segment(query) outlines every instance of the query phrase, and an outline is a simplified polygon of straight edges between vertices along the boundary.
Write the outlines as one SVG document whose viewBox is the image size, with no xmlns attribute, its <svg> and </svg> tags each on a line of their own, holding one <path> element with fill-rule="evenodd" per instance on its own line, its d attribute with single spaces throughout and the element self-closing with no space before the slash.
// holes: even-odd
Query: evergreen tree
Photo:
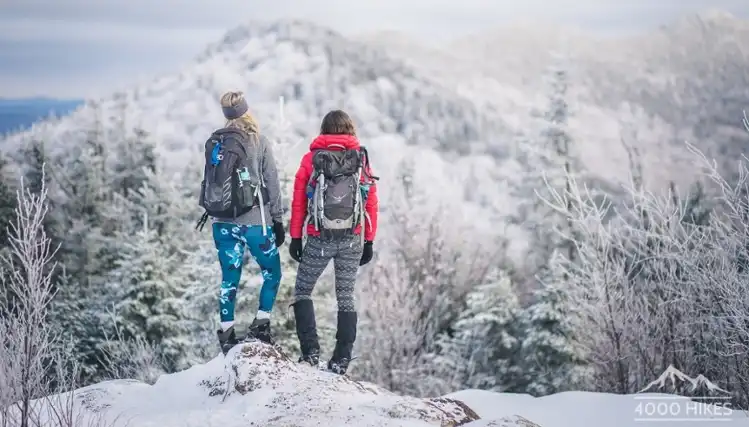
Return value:
<svg viewBox="0 0 749 427">
<path fill-rule="evenodd" d="M 127 197 L 134 191 L 141 188 L 142 184 L 149 180 L 148 172 L 153 173 L 156 169 L 157 156 L 155 151 L 156 147 L 148 133 L 142 129 L 136 128 L 131 131 L 123 126 L 122 131 L 122 139 L 115 147 L 117 162 L 112 168 L 112 191 Z"/>
<path fill-rule="evenodd" d="M 7 166 L 7 160 L 2 156 L 0 156 L 0 250 L 5 247 L 9 239 L 9 227 L 14 217 L 17 202 L 14 187 L 11 183 L 10 178 L 6 172 Z"/>
<path fill-rule="evenodd" d="M 541 281 L 547 280 L 554 274 L 550 270 L 550 262 L 557 252 L 572 261 L 576 258 L 574 240 L 580 237 L 573 226 L 571 215 L 575 209 L 572 199 L 566 196 L 571 190 L 580 174 L 581 168 L 568 127 L 570 114 L 570 109 L 568 104 L 569 74 L 562 61 L 551 68 L 548 76 L 549 82 L 548 105 L 539 118 L 540 135 L 527 137 L 522 140 L 519 158 L 526 168 L 526 174 L 518 191 L 519 199 L 527 201 L 520 204 L 515 222 L 521 225 L 529 234 L 531 251 L 528 257 L 527 273 L 534 278 L 531 289 L 538 288 Z M 549 206 L 547 202 L 556 203 L 564 198 L 565 212 L 561 212 Z"/>
<path fill-rule="evenodd" d="M 85 381 L 99 380 L 104 371 L 101 365 L 102 351 L 110 338 L 114 327 L 109 312 L 115 294 L 109 285 L 111 273 L 119 264 L 124 237 L 134 234 L 137 226 L 132 226 L 133 189 L 141 187 L 150 177 L 145 175 L 156 168 L 155 146 L 149 135 L 137 128 L 131 131 L 123 120 L 118 127 L 106 131 L 101 121 L 97 120 L 85 134 L 85 139 L 56 159 L 52 175 L 62 195 L 58 211 L 60 226 L 65 232 L 59 256 L 65 275 L 59 279 L 60 287 L 53 309 L 53 316 L 62 333 L 72 342 L 83 368 Z"/>
<path fill-rule="evenodd" d="M 51 173 L 64 198 L 60 207 L 61 228 L 65 230 L 65 237 L 62 241 L 60 256 L 68 274 L 73 281 L 86 288 L 101 288 L 105 273 L 111 265 L 109 261 L 112 251 L 104 247 L 102 239 L 103 229 L 110 226 L 103 218 L 103 211 L 111 200 L 110 184 L 107 173 L 105 140 L 97 131 L 91 131 L 84 142 L 68 151 L 65 156 L 57 159 Z"/>
<path fill-rule="evenodd" d="M 106 275 L 113 265 L 112 258 L 116 256 L 116 249 L 107 245 L 104 237 L 116 222 L 108 221 L 103 214 L 112 201 L 111 185 L 108 167 L 108 141 L 102 130 L 102 124 L 97 121 L 93 127 L 86 132 L 84 140 L 62 153 L 51 162 L 49 169 L 55 188 L 59 189 L 59 200 L 55 210 L 61 234 L 59 256 L 63 274 L 58 280 L 59 288 L 57 297 L 52 307 L 52 315 L 61 333 L 72 346 L 81 363 L 85 381 L 101 380 L 100 350 L 106 338 L 105 333 L 108 323 L 106 310 L 113 298 L 110 288 L 106 286 Z"/>
<path fill-rule="evenodd" d="M 437 340 L 438 351 L 431 358 L 436 371 L 433 376 L 441 382 L 440 393 L 469 388 L 489 389 L 498 391 L 515 392 L 522 391 L 521 376 L 518 357 L 520 347 L 519 330 L 520 307 L 507 275 L 500 275 L 473 289 L 466 297 L 466 306 L 450 331 L 440 334 Z"/>
<path fill-rule="evenodd" d="M 523 333 L 520 370 L 524 372 L 521 382 L 524 391 L 536 395 L 553 393 L 575 385 L 582 368 L 581 355 L 572 348 L 568 317 L 575 314 L 569 308 L 564 294 L 569 285 L 566 269 L 560 267 L 559 259 L 568 269 L 577 262 L 576 243 L 581 237 L 573 222 L 576 207 L 571 196 L 581 171 L 573 140 L 568 129 L 570 113 L 569 99 L 569 72 L 560 60 L 549 72 L 548 108 L 540 115 L 539 125 L 542 130 L 539 137 L 526 139 L 522 159 L 528 169 L 528 176 L 523 181 L 524 199 L 532 192 L 532 199 L 520 207 L 518 221 L 528 231 L 530 238 L 528 262 L 525 269 L 529 283 L 525 288 L 531 290 L 530 300 L 531 306 L 523 312 L 521 325 Z"/>
<path fill-rule="evenodd" d="M 23 157 L 26 162 L 26 171 L 24 175 L 25 184 L 32 193 L 36 194 L 42 189 L 42 182 L 46 185 L 50 183 L 50 174 L 43 171 L 44 164 L 49 168 L 50 160 L 43 142 L 34 139 L 23 152 Z"/>
<path fill-rule="evenodd" d="M 144 213 L 143 228 L 135 233 L 120 234 L 121 244 L 120 248 L 121 256 L 116 262 L 117 267 L 109 275 L 117 294 L 115 310 L 117 324 L 121 326 L 125 339 L 142 338 L 156 346 L 169 365 L 165 367 L 170 371 L 185 368 L 184 358 L 188 349 L 186 316 L 180 286 L 174 281 L 181 277 L 177 272 L 181 263 L 180 257 L 156 230 L 149 225 L 147 213 Z"/>
<path fill-rule="evenodd" d="M 16 215 L 17 198 L 13 187 L 10 183 L 10 179 L 7 175 L 6 171 L 7 167 L 7 163 L 4 157 L 0 157 L 0 253 L 9 250 L 10 227 Z M 0 308 L 0 313 L 10 312 L 10 310 L 4 311 Z M 0 274 L 7 275 L 7 272 L 1 270 Z M 9 303 L 8 308 L 10 308 L 10 301 L 4 301 L 0 300 L 0 302 L 5 302 Z M 8 275 L 2 278 L 8 280 Z"/>
<path fill-rule="evenodd" d="M 572 335 L 574 331 L 569 320 L 572 314 L 564 293 L 557 283 L 544 284 L 534 292 L 534 303 L 523 311 L 520 324 L 524 327 L 517 368 L 522 372 L 524 392 L 537 396 L 578 389 L 583 384 L 587 372 L 581 350 L 575 346 Z"/>
</svg>

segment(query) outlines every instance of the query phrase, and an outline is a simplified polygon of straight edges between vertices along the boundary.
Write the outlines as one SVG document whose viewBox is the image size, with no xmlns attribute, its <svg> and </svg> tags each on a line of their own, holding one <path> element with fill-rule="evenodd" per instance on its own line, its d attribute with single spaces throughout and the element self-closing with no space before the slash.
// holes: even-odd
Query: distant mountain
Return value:
<svg viewBox="0 0 749 427">
<path fill-rule="evenodd" d="M 222 93 L 229 90 L 243 91 L 263 133 L 272 139 L 281 141 L 274 150 L 281 167 L 293 174 L 301 157 L 318 131 L 322 117 L 331 109 L 343 108 L 355 119 L 358 135 L 370 154 L 373 166 L 381 178 L 382 209 L 386 211 L 388 187 L 398 185 L 399 161 L 413 162 L 414 178 L 436 193 L 453 192 L 460 198 L 470 182 L 480 182 L 470 188 L 471 196 L 483 206 L 476 208 L 477 223 L 492 218 L 483 208 L 491 202 L 504 209 L 514 208 L 505 194 L 498 194 L 493 165 L 494 158 L 508 158 L 513 136 L 513 130 L 496 111 L 483 109 L 473 101 L 389 54 L 386 49 L 348 38 L 323 26 L 300 20 L 284 20 L 272 22 L 249 22 L 228 31 L 222 38 L 211 44 L 192 62 L 176 72 L 156 77 L 151 81 L 90 102 L 60 120 L 41 123 L 28 131 L 12 135 L 0 143 L 0 150 L 5 151 L 21 165 L 24 161 L 19 149 L 35 141 L 43 141 L 50 157 L 64 156 L 90 138 L 93 128 L 107 142 L 121 139 L 123 126 L 142 129 L 154 142 L 165 172 L 180 180 L 180 174 L 198 174 L 202 159 L 202 146 L 210 133 L 225 123 L 219 103 Z M 284 130 L 278 129 L 280 96 L 284 101 L 284 118 L 290 125 Z"/>
<path fill-rule="evenodd" d="M 572 112 L 570 131 L 588 174 L 612 185 L 628 179 L 630 170 L 622 139 L 636 146 L 643 157 L 646 179 L 654 189 L 665 189 L 669 179 L 680 184 L 694 179 L 694 167 L 676 159 L 685 154 L 684 140 L 733 160 L 746 145 L 747 135 L 741 126 L 742 108 L 749 108 L 749 66 L 749 24 L 727 14 L 709 13 L 685 17 L 669 26 L 635 37 L 605 38 L 561 28 L 526 24 L 426 48 L 394 32 L 353 39 L 313 23 L 302 21 L 250 22 L 230 30 L 181 70 L 90 103 L 60 120 L 42 123 L 27 132 L 13 135 L 0 145 L 0 149 L 11 149 L 34 139 L 48 141 L 51 149 L 63 151 L 84 139 L 94 126 L 115 130 L 123 120 L 150 133 L 175 171 L 200 162 L 200 147 L 209 133 L 223 122 L 217 99 L 226 90 L 243 89 L 265 133 L 273 136 L 279 97 L 286 99 L 285 117 L 291 124 L 290 133 L 298 143 L 284 154 L 285 167 L 296 168 L 301 153 L 318 129 L 320 119 L 329 109 L 343 108 L 353 116 L 378 168 L 393 172 L 401 157 L 412 157 L 439 180 L 445 174 L 450 181 L 466 185 L 472 198 L 510 209 L 514 204 L 506 192 L 524 176 L 515 155 L 519 141 L 537 139 L 543 130 L 537 114 L 548 104 L 544 74 L 554 62 L 554 49 L 567 53 L 570 82 L 567 102 Z M 406 146 L 420 148 L 419 155 L 407 154 Z"/>
<path fill-rule="evenodd" d="M 639 145 L 651 183 L 662 189 L 664 180 L 693 175 L 692 157 L 684 158 L 686 140 L 723 162 L 725 168 L 735 168 L 735 159 L 746 153 L 749 136 L 742 124 L 742 112 L 749 108 L 749 22 L 720 11 L 708 11 L 685 16 L 656 30 L 625 37 L 602 37 L 569 28 L 531 23 L 518 24 L 462 38 L 444 46 L 436 54 L 434 46 L 423 46 L 401 34 L 371 35 L 367 38 L 422 72 L 436 77 L 446 86 L 473 100 L 484 109 L 497 109 L 506 120 L 513 122 L 522 130 L 532 125 L 521 116 L 541 105 L 546 87 L 542 76 L 555 62 L 555 54 L 567 58 L 562 64 L 570 73 L 569 100 L 576 143 L 580 144 L 586 166 L 608 179 L 627 176 L 627 160 L 620 139 Z"/>
<path fill-rule="evenodd" d="M 58 117 L 66 115 L 83 104 L 82 100 L 57 99 L 47 98 L 34 98 L 8 99 L 0 98 L 0 135 L 26 130 L 35 122 L 54 116 Z"/>
</svg>

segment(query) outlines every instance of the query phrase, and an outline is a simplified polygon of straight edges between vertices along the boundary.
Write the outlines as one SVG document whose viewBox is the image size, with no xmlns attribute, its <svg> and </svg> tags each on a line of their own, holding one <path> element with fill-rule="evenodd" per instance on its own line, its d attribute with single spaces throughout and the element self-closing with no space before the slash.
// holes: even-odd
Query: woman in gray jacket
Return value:
<svg viewBox="0 0 749 427">
<path fill-rule="evenodd" d="M 271 144 L 265 136 L 260 135 L 257 123 L 249 111 L 246 100 L 241 92 L 228 92 L 221 97 L 221 105 L 227 122 L 225 128 L 217 132 L 231 132 L 237 130 L 243 136 L 241 144 L 259 144 L 244 151 L 250 158 L 249 163 L 256 165 L 264 196 L 259 199 L 262 203 L 255 205 L 248 211 L 235 216 L 225 217 L 212 216 L 212 231 L 222 273 L 222 281 L 220 286 L 219 309 L 221 328 L 217 333 L 220 345 L 224 354 L 239 342 L 234 329 L 235 301 L 243 266 L 245 247 L 260 266 L 263 281 L 259 298 L 259 306 L 256 316 L 249 329 L 248 336 L 272 344 L 270 317 L 275 301 L 282 273 L 278 248 L 285 241 L 285 232 L 282 222 L 283 208 L 277 168 L 273 156 Z M 204 188 L 201 197 L 216 197 L 215 193 Z M 217 155 L 216 165 L 222 156 Z"/>
</svg>

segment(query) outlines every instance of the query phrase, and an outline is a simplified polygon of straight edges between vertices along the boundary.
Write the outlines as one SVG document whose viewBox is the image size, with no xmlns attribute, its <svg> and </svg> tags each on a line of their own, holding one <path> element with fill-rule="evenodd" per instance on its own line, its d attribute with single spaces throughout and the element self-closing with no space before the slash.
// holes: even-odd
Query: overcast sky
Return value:
<svg viewBox="0 0 749 427">
<path fill-rule="evenodd" d="M 224 31 L 249 19 L 303 18 L 321 23 L 346 34 L 384 30 L 400 30 L 426 40 L 443 40 L 521 20 L 542 20 L 577 26 L 597 32 L 632 32 L 653 28 L 685 14 L 709 8 L 718 8 L 749 19 L 749 0 L 340 0 L 0 0 L 0 97 L 42 96 L 69 97 L 99 96 L 161 73 L 176 72 L 209 43 L 220 38 Z"/>
</svg>

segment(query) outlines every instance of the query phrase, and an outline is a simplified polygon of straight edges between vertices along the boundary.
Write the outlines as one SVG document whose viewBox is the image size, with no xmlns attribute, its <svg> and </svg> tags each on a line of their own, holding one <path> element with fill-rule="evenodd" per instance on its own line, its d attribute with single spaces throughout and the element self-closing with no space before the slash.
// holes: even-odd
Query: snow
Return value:
<svg viewBox="0 0 749 427">
<path fill-rule="evenodd" d="M 220 354 L 208 362 L 174 374 L 163 375 L 152 385 L 126 380 L 109 381 L 79 389 L 74 392 L 77 407 L 83 420 L 101 417 L 116 426 L 119 421 L 140 427 L 215 426 L 227 427 L 264 426 L 309 426 L 416 427 L 429 426 L 506 427 L 626 427 L 637 425 L 637 406 L 643 399 L 673 397 L 665 394 L 618 395 L 582 392 L 568 392 L 537 398 L 527 395 L 466 390 L 436 398 L 417 398 L 397 395 L 373 384 L 357 381 L 297 363 L 278 349 L 259 342 L 248 342 L 233 348 L 226 357 Z M 699 426 L 724 425 L 749 425 L 746 412 L 733 411 L 730 415 L 718 416 L 715 421 L 702 421 Z M 680 421 L 661 421 L 657 424 L 666 427 L 679 425 Z M 728 419 L 736 424 L 724 424 Z"/>
<path fill-rule="evenodd" d="M 715 415 L 709 420 L 710 415 L 698 415 L 696 411 L 708 412 L 704 407 L 692 406 L 693 410 L 687 413 L 687 402 L 673 395 L 652 393 L 632 395 L 621 395 L 575 391 L 562 393 L 536 398 L 528 395 L 512 394 L 501 394 L 479 390 L 466 390 L 444 396 L 463 401 L 483 419 L 494 420 L 513 417 L 516 413 L 544 427 L 628 427 L 654 425 L 669 427 L 692 425 L 703 427 L 722 426 L 749 426 L 749 415 L 745 412 L 722 410 L 722 415 Z M 649 403 L 663 407 L 665 401 L 672 406 L 670 416 L 651 416 L 638 414 L 638 409 Z M 475 422 L 471 426 L 503 425 L 489 423 Z M 674 402 L 679 402 L 679 409 L 675 409 Z"/>
<path fill-rule="evenodd" d="M 287 426 L 394 426 L 411 427 L 449 425 L 462 425 L 478 417 L 460 402 L 445 398 L 423 399 L 399 396 L 369 383 L 359 382 L 294 362 L 277 349 L 258 342 L 253 342 L 234 347 L 225 358 L 221 354 L 208 362 L 175 374 L 161 376 L 153 386 L 133 381 L 118 381 L 106 382 L 80 389 L 76 392 L 78 405 L 86 412 L 105 411 L 110 420 L 118 418 L 140 427 L 157 426 Z"/>
</svg>

